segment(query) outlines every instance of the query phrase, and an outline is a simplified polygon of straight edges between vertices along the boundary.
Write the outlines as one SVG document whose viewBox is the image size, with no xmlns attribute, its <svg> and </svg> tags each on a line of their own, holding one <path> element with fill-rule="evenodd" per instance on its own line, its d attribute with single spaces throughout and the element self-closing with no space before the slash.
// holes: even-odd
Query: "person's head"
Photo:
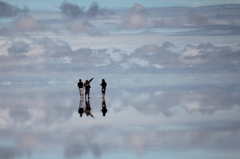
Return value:
<svg viewBox="0 0 240 159">
<path fill-rule="evenodd" d="M 106 79 L 102 79 L 103 83 L 105 80 Z"/>
<path fill-rule="evenodd" d="M 86 82 L 88 82 L 88 79 L 86 79 Z"/>
<path fill-rule="evenodd" d="M 81 82 L 81 79 L 79 79 L 79 82 Z"/>
</svg>

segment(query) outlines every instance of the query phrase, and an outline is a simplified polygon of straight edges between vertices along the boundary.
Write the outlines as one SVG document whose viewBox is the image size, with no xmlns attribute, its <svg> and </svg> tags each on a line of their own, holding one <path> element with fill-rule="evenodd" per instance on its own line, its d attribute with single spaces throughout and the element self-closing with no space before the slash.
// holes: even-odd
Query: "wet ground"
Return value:
<svg viewBox="0 0 240 159">
<path fill-rule="evenodd" d="M 237 159 L 240 155 L 240 86 L 232 84 L 224 85 L 203 84 L 181 85 L 145 85 L 131 86 L 107 87 L 105 99 L 101 98 L 100 88 L 92 87 L 90 99 L 81 98 L 75 85 L 71 87 L 56 86 L 58 85 L 43 87 L 18 87 L 10 86 L 2 88 L 0 92 L 0 158 L 6 159 L 25 158 L 41 159 L 44 158 L 60 159 L 79 158 L 112 158 L 117 159 L 124 158 L 158 159 L 160 158 L 175 159 L 199 159 Z M 83 108 L 83 113 L 81 118 L 78 111 L 79 107 Z M 86 106 L 88 111 L 86 114 Z"/>
</svg>

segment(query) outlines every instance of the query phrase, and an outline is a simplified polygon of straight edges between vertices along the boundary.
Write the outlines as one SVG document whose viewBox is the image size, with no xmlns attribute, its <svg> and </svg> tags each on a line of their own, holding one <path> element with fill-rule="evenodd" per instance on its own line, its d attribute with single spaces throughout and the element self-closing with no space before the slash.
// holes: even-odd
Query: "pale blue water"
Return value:
<svg viewBox="0 0 240 159">
<path fill-rule="evenodd" d="M 12 85 L 2 87 L 0 94 L 0 158 L 5 159 L 27 158 L 40 159 L 90 158 L 119 159 L 123 158 L 144 159 L 157 159 L 161 158 L 168 159 L 237 159 L 240 155 L 240 87 L 236 84 L 227 85 L 199 84 L 151 85 L 143 85 L 111 86 L 107 87 L 105 102 L 106 102 L 107 112 L 104 118 L 102 114 L 102 100 L 100 90 L 100 86 L 93 86 L 91 90 L 91 98 L 89 99 L 93 118 L 84 114 L 80 118 L 78 111 L 80 98 L 75 84 L 71 86 L 55 85 L 43 85 L 20 86 Z M 87 106 L 84 99 L 84 107 Z"/>
</svg>

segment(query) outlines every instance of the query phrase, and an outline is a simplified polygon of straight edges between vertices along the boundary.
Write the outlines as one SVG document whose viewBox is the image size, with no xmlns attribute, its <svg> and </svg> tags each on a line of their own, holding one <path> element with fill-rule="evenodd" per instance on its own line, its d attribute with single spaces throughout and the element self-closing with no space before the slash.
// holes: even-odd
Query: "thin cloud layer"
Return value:
<svg viewBox="0 0 240 159">
<path fill-rule="evenodd" d="M 67 30 L 68 30 L 72 33 L 85 33 L 90 35 L 91 36 L 100 36 L 107 35 L 109 34 L 105 31 L 95 29 L 95 27 L 88 21 L 87 20 L 83 21 L 79 19 L 77 19 L 72 22 L 68 22 L 66 25 Z"/>
</svg>

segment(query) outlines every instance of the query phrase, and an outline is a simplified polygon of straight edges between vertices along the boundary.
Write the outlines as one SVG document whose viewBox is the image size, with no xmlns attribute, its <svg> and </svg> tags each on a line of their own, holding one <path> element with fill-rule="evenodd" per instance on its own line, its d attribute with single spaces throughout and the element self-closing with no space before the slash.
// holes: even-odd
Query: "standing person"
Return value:
<svg viewBox="0 0 240 159">
<path fill-rule="evenodd" d="M 85 100 L 86 105 L 85 112 L 85 113 L 87 117 L 90 116 L 94 118 L 94 117 L 91 113 L 91 109 L 90 102 L 89 98 Z"/>
<path fill-rule="evenodd" d="M 81 99 L 80 99 L 78 112 L 80 115 L 81 118 L 84 111 L 84 100 L 83 99 L 85 98 Z"/>
<path fill-rule="evenodd" d="M 100 84 L 102 87 L 102 98 L 104 98 L 105 97 L 105 93 L 107 84 L 105 81 L 105 79 L 102 79 L 102 83 Z"/>
<path fill-rule="evenodd" d="M 90 95 L 90 87 L 91 89 L 90 83 L 94 78 L 94 77 L 89 80 L 87 78 L 84 84 L 85 90 L 85 99 L 88 94 L 88 98 L 91 98 L 89 97 Z"/>
<path fill-rule="evenodd" d="M 106 105 L 105 98 L 102 98 L 102 110 L 101 110 L 104 117 L 105 117 L 106 113 L 107 113 L 107 109 Z"/>
<path fill-rule="evenodd" d="M 80 97 L 83 97 L 83 89 L 84 91 L 83 83 L 81 79 L 79 79 L 78 85 Z"/>
</svg>

